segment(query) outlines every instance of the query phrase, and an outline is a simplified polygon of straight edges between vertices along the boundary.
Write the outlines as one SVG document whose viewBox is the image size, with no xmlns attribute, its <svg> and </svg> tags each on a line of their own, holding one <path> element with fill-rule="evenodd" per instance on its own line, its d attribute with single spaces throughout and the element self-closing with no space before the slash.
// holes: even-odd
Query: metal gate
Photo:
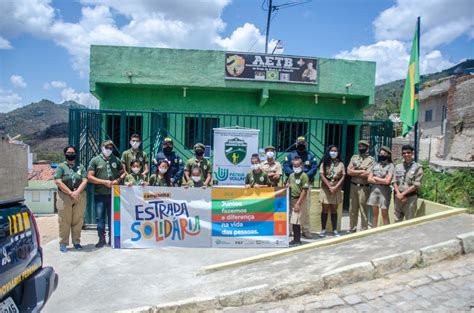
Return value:
<svg viewBox="0 0 474 313">
<path fill-rule="evenodd" d="M 286 153 L 293 150 L 297 136 L 306 136 L 309 150 L 319 159 L 323 156 L 325 147 L 333 143 L 339 147 L 341 157 L 346 164 L 357 148 L 356 144 L 358 140 L 365 139 L 371 142 L 370 152 L 372 156 L 382 144 L 391 147 L 393 125 L 391 121 L 373 121 L 277 116 L 197 113 L 144 111 L 98 110 L 70 108 L 69 123 L 69 144 L 76 146 L 79 152 L 79 160 L 86 168 L 91 159 L 100 152 L 100 143 L 107 138 L 113 140 L 116 146 L 114 153 L 118 156 L 129 147 L 128 142 L 132 133 L 139 133 L 142 138 L 142 148 L 148 153 L 150 161 L 159 152 L 163 138 L 170 137 L 174 140 L 174 150 L 185 160 L 192 157 L 192 149 L 195 143 L 200 142 L 211 148 L 211 158 L 213 149 L 213 128 L 222 127 L 239 127 L 260 129 L 259 147 L 263 148 L 268 145 L 276 146 L 277 151 L 276 155 L 278 160 L 282 161 Z M 93 192 L 91 184 L 88 188 L 88 202 L 86 212 L 86 224 L 95 223 L 95 213 L 93 209 Z M 319 186 L 319 177 L 315 177 L 315 185 Z M 349 187 L 346 179 L 345 190 Z"/>
</svg>

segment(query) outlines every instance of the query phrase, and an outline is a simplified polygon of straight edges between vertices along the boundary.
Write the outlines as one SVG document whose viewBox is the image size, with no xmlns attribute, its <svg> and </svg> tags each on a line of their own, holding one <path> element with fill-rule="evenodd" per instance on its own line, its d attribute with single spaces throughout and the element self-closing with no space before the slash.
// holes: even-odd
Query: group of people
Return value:
<svg viewBox="0 0 474 313">
<path fill-rule="evenodd" d="M 111 140 L 102 141 L 100 153 L 90 161 L 87 169 L 77 161 L 77 149 L 73 146 L 69 146 L 64 149 L 65 161 L 57 166 L 54 176 L 58 189 L 59 248 L 61 252 L 67 252 L 70 236 L 74 249 L 81 250 L 80 237 L 83 224 L 86 204 L 86 187 L 88 183 L 94 184 L 94 202 L 99 240 L 95 246 L 100 248 L 111 244 L 110 231 L 106 240 L 106 222 L 110 227 L 111 219 L 111 193 L 114 185 L 137 186 L 154 186 L 206 188 L 212 184 L 212 162 L 204 157 L 205 147 L 201 142 L 193 146 L 194 156 L 185 163 L 173 149 L 173 141 L 170 137 L 163 140 L 161 150 L 152 161 L 150 169 L 147 153 L 141 149 L 141 135 L 133 134 L 130 139 L 130 149 L 124 151 L 120 160 L 113 154 L 114 144 Z M 362 229 L 368 229 L 368 205 L 373 206 L 372 226 L 376 228 L 380 208 L 384 223 L 389 224 L 388 212 L 392 186 L 395 193 L 395 211 L 397 220 L 413 218 L 416 211 L 416 195 L 421 182 L 422 170 L 421 166 L 413 160 L 413 149 L 410 145 L 402 147 L 404 162 L 395 167 L 392 162 L 390 149 L 386 147 L 381 148 L 376 162 L 369 154 L 369 142 L 362 140 L 358 144 L 359 154 L 352 156 L 346 173 L 352 177 L 350 195 L 350 227 L 352 232 L 357 229 L 359 212 L 361 217 Z M 252 154 L 251 159 L 251 169 L 245 179 L 246 187 L 280 186 L 284 175 L 284 185 L 289 188 L 290 200 L 290 220 L 293 236 L 292 245 L 301 245 L 301 237 L 312 238 L 309 219 L 310 198 L 309 193 L 318 169 L 318 160 L 308 149 L 307 143 L 304 137 L 298 137 L 293 151 L 286 156 L 283 165 L 275 159 L 276 148 L 271 146 L 265 147 L 265 160 L 261 162 L 260 154 Z M 327 148 L 319 166 L 321 181 L 320 201 L 322 205 L 321 223 L 323 228 L 318 237 L 325 237 L 327 221 L 330 215 L 334 235 L 339 236 L 337 229 L 337 207 L 342 201 L 341 191 L 346 174 L 345 166 L 339 155 L 338 147 L 332 145 Z"/>
</svg>

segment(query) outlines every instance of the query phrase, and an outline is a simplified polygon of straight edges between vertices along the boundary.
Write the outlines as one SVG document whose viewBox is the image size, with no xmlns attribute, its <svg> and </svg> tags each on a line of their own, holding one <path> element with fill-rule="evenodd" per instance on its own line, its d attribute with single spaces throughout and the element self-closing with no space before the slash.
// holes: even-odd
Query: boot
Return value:
<svg viewBox="0 0 474 313">
<path fill-rule="evenodd" d="M 98 243 L 94 246 L 97 248 L 101 248 L 105 246 L 106 244 L 106 242 L 105 235 L 101 235 L 99 238 L 99 239 Z"/>
</svg>

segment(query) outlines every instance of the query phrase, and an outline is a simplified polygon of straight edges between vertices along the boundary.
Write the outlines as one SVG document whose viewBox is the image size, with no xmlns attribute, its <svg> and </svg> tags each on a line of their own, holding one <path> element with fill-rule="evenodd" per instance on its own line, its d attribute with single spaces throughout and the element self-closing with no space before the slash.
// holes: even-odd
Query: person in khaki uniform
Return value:
<svg viewBox="0 0 474 313">
<path fill-rule="evenodd" d="M 392 191 L 390 186 L 392 181 L 394 170 L 394 166 L 391 157 L 391 151 L 387 146 L 382 146 L 379 151 L 378 160 L 371 169 L 368 179 L 368 182 L 372 184 L 371 190 L 368 202 L 368 205 L 372 206 L 372 227 L 374 228 L 378 226 L 379 212 L 379 208 L 382 212 L 382 217 L 384 225 L 388 225 L 390 223 L 388 211 L 390 204 Z"/>
<path fill-rule="evenodd" d="M 142 163 L 139 159 L 135 159 L 131 161 L 129 165 L 131 169 L 131 173 L 127 174 L 124 180 L 124 185 L 127 186 L 143 186 L 147 185 L 146 175 L 145 177 L 141 172 L 142 172 Z"/>
<path fill-rule="evenodd" d="M 60 252 L 67 252 L 67 247 L 69 243 L 69 236 L 71 235 L 73 245 L 76 250 L 83 249 L 80 243 L 81 231 L 84 222 L 84 218 L 86 203 L 86 194 L 85 190 L 87 183 L 87 177 L 85 168 L 76 161 L 77 153 L 75 146 L 67 146 L 64 150 L 66 161 L 58 165 L 55 171 L 54 176 L 55 182 L 58 187 L 58 215 Z"/>
<path fill-rule="evenodd" d="M 130 149 L 123 152 L 121 159 L 124 175 L 125 176 L 132 173 L 130 164 L 132 160 L 139 160 L 142 164 L 140 175 L 141 174 L 146 178 L 149 172 L 148 161 L 148 157 L 147 153 L 140 149 L 141 142 L 140 135 L 136 134 L 132 134 L 130 139 L 130 143 L 131 147 Z"/>
<path fill-rule="evenodd" d="M 321 221 L 322 229 L 319 235 L 320 239 L 326 237 L 326 227 L 329 212 L 331 216 L 331 221 L 333 228 L 333 235 L 337 237 L 341 235 L 337 232 L 337 223 L 338 219 L 337 214 L 337 207 L 342 201 L 341 189 L 343 184 L 346 173 L 344 164 L 338 156 L 338 148 L 331 144 L 326 151 L 320 166 L 320 176 L 322 181 L 320 193 L 320 201 L 322 205 Z"/>
<path fill-rule="evenodd" d="M 308 195 L 308 191 L 310 187 L 310 181 L 308 175 L 303 170 L 303 164 L 302 160 L 299 156 L 295 156 L 292 160 L 292 166 L 293 164 L 292 172 L 289 176 L 287 186 L 290 190 L 290 224 L 292 224 L 293 234 L 293 240 L 289 244 L 293 246 L 301 245 L 301 235 L 302 231 L 301 227 L 302 225 L 301 216 L 307 204 L 306 198 Z"/>
<path fill-rule="evenodd" d="M 277 186 L 279 182 L 282 175 L 282 166 L 279 162 L 275 160 L 275 147 L 271 146 L 267 146 L 265 149 L 266 158 L 267 158 L 261 165 L 262 169 L 268 176 L 272 187 L 273 187 Z"/>
<path fill-rule="evenodd" d="M 410 145 L 404 145 L 402 148 L 402 156 L 404 160 L 401 164 L 396 165 L 394 172 L 393 181 L 394 194 L 395 214 L 396 222 L 400 222 L 404 219 L 408 220 L 413 218 L 416 216 L 417 204 L 417 194 L 420 187 L 423 175 L 423 170 L 422 166 L 414 161 L 413 157 L 414 148 Z"/>
<path fill-rule="evenodd" d="M 369 142 L 365 140 L 360 140 L 358 146 L 359 154 L 352 157 L 348 166 L 347 171 L 348 175 L 351 176 L 350 201 L 350 231 L 354 233 L 357 229 L 359 211 L 361 216 L 361 228 L 365 231 L 368 227 L 368 207 L 367 202 L 370 192 L 370 186 L 368 182 L 369 171 L 374 163 L 374 158 L 369 155 Z"/>
<path fill-rule="evenodd" d="M 202 143 L 198 143 L 194 145 L 194 149 L 195 157 L 190 159 L 186 162 L 184 172 L 185 184 L 192 180 L 191 175 L 192 168 L 195 166 L 200 166 L 203 178 L 203 183 L 206 187 L 210 185 L 212 181 L 212 164 L 210 160 L 204 158 L 205 147 Z"/>
<path fill-rule="evenodd" d="M 261 167 L 259 155 L 257 154 L 252 154 L 251 159 L 251 168 L 252 170 L 246 175 L 245 182 L 247 188 L 252 187 L 256 188 L 261 187 L 269 187 L 271 183 L 268 177 L 267 173 L 264 172 Z"/>
</svg>

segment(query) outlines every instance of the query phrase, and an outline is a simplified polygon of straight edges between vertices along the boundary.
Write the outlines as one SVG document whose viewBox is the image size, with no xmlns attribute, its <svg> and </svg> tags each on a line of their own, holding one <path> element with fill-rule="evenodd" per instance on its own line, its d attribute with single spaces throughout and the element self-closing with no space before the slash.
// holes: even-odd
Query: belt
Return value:
<svg viewBox="0 0 474 313">
<path fill-rule="evenodd" d="M 359 187 L 368 187 L 371 185 L 369 184 L 360 184 L 352 182 L 350 183 Z"/>
</svg>

